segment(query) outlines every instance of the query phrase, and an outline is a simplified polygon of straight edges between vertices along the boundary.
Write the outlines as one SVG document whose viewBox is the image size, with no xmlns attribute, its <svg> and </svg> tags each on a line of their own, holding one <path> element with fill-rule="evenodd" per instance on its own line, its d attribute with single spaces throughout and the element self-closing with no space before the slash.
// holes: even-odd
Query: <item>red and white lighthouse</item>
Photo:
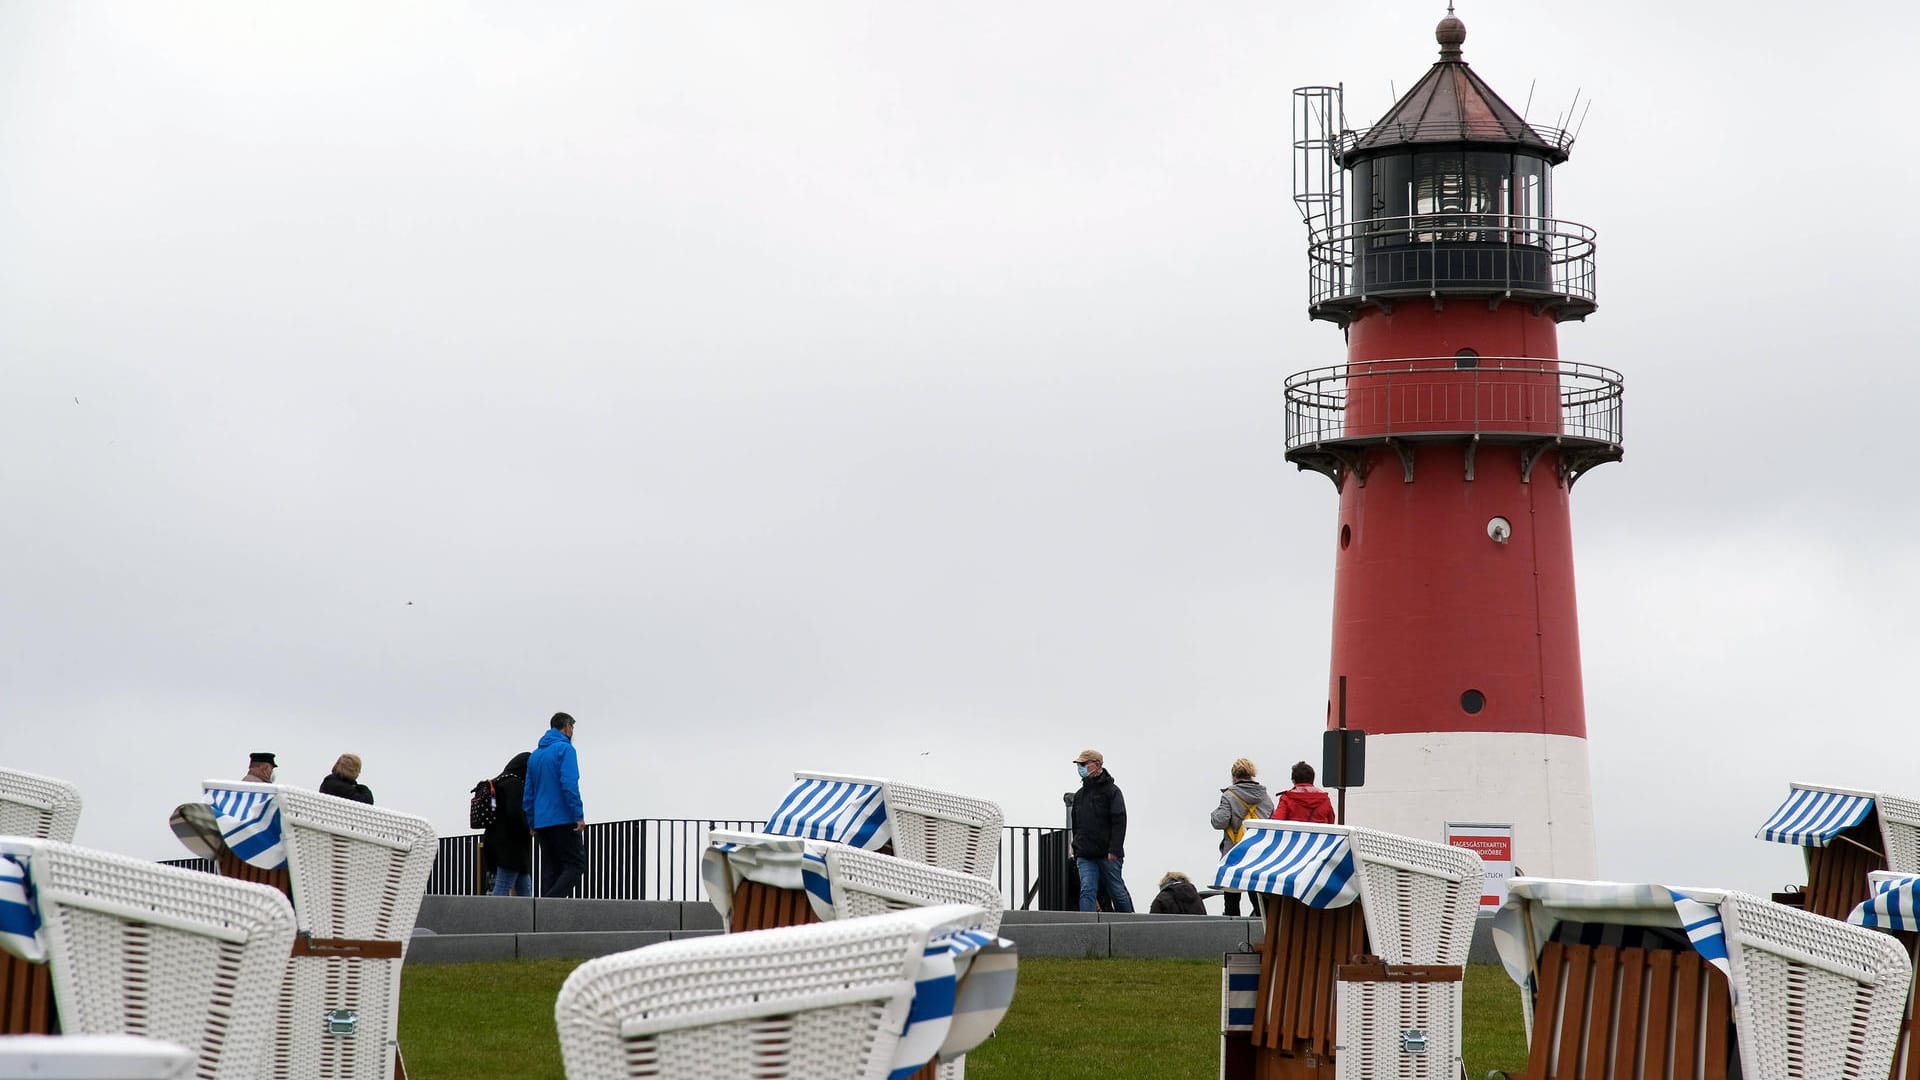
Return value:
<svg viewBox="0 0 1920 1080">
<path fill-rule="evenodd" d="M 1309 224 L 1309 314 L 1345 329 L 1347 363 L 1300 372 L 1287 379 L 1287 459 L 1331 478 L 1339 494 L 1330 699 L 1344 677 L 1348 725 L 1368 731 L 1366 785 L 1350 793 L 1353 823 L 1438 840 L 1447 821 L 1511 823 L 1517 864 L 1533 875 L 1593 877 L 1595 853 L 1568 496 L 1576 480 L 1597 464 L 1620 459 L 1622 381 L 1612 369 L 1559 359 L 1558 325 L 1595 311 L 1594 231 L 1553 216 L 1552 172 L 1570 153 L 1569 133 L 1529 123 L 1469 68 L 1462 55 L 1466 27 L 1449 11 L 1436 30 L 1440 58 L 1376 125 L 1357 131 L 1346 128 L 1339 88 L 1295 90 L 1295 195 Z"/>
</svg>

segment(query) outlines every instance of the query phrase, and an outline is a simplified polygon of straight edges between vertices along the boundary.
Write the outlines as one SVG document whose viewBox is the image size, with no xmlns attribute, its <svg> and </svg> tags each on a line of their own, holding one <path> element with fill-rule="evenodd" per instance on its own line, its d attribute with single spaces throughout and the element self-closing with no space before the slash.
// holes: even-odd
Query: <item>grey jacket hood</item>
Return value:
<svg viewBox="0 0 1920 1080">
<path fill-rule="evenodd" d="M 1243 780 L 1221 789 L 1220 801 L 1212 813 L 1210 823 L 1214 829 L 1225 830 L 1236 820 L 1245 816 L 1241 803 L 1250 804 L 1257 808 L 1256 816 L 1262 818 L 1271 817 L 1275 804 L 1267 788 L 1256 780 Z"/>
</svg>

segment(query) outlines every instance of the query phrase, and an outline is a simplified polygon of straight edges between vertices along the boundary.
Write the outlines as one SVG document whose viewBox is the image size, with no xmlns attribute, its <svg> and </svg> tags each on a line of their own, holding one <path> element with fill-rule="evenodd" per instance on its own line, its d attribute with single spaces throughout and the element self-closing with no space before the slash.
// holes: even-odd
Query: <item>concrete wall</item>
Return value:
<svg viewBox="0 0 1920 1080">
<path fill-rule="evenodd" d="M 429 896 L 425 899 L 408 953 L 409 963 L 455 963 L 525 959 L 583 959 L 625 951 L 673 939 L 721 933 L 722 925 L 716 910 L 706 902 L 681 902 Z M 1260 920 L 1245 918 L 1065 912 L 1008 911 L 1003 914 L 1001 935 L 1018 943 L 1023 956 L 1086 958 L 1152 958 L 1217 959 L 1226 952 L 1251 950 L 1262 940 Z M 1471 963 L 1497 962 L 1488 933 L 1490 919 L 1483 917 L 1476 928 Z"/>
</svg>

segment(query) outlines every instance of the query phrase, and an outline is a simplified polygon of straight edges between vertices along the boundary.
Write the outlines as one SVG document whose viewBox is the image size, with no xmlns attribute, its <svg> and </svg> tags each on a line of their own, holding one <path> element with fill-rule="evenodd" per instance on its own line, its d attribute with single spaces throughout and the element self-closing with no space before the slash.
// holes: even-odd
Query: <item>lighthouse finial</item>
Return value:
<svg viewBox="0 0 1920 1080">
<path fill-rule="evenodd" d="M 1462 57 L 1461 47 L 1466 39 L 1466 28 L 1464 22 L 1455 15 L 1452 0 L 1449 0 L 1446 16 L 1437 24 L 1435 32 L 1436 40 L 1441 47 L 1439 56 L 1443 62 L 1451 61 L 1458 62 Z"/>
</svg>

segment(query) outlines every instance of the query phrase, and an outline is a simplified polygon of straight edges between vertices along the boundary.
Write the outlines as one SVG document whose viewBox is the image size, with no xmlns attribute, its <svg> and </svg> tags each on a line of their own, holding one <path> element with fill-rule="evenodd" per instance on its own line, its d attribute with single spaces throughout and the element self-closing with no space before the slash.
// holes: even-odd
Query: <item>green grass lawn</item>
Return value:
<svg viewBox="0 0 1920 1080">
<path fill-rule="evenodd" d="M 1220 969 L 1218 961 L 1075 960 L 1023 958 L 1015 1003 L 996 1035 L 968 1056 L 969 1080 L 1159 1080 L 1214 1077 L 1217 1073 Z M 575 961 L 410 966 L 404 975 L 401 1038 L 411 1078 L 418 1080 L 499 1078 L 503 1080 L 562 1080 L 552 1012 L 555 996 Z M 1468 968 L 1464 1008 L 1464 1052 L 1468 1077 L 1484 1077 L 1494 1067 L 1518 1072 L 1526 1057 L 1520 1005 L 1515 987 L 1499 967 L 1478 965 Z"/>
</svg>

